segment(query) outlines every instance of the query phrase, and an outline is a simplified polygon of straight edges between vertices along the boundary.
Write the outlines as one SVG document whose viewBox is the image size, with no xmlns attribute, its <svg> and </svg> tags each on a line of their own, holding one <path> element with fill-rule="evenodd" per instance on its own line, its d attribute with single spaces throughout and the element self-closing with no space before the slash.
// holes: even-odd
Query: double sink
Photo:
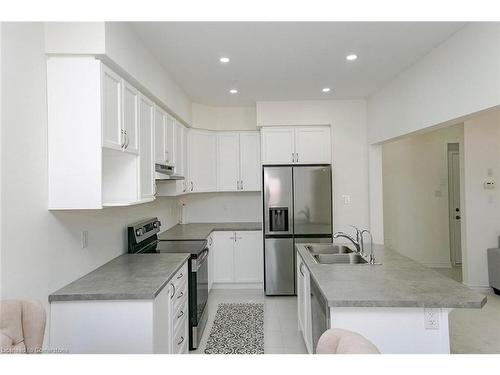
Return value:
<svg viewBox="0 0 500 375">
<path fill-rule="evenodd" d="M 311 245 L 307 245 L 306 248 L 311 254 L 316 262 L 320 264 L 368 264 L 369 262 L 365 257 L 348 247 L 343 245 L 323 244 L 315 244 Z"/>
</svg>

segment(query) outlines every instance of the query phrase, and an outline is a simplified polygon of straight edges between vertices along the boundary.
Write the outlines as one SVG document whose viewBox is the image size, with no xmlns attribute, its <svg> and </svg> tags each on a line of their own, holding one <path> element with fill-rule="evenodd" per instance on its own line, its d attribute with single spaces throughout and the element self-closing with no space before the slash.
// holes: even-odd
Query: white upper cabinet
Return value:
<svg viewBox="0 0 500 375">
<path fill-rule="evenodd" d="M 139 102 L 139 113 L 140 135 L 140 189 L 141 199 L 145 200 L 154 198 L 154 160 L 153 151 L 154 145 L 153 141 L 154 137 L 153 131 L 154 105 L 151 101 L 142 95 L 140 95 Z"/>
<path fill-rule="evenodd" d="M 215 132 L 200 130 L 190 130 L 188 137 L 189 167 L 189 184 L 187 188 L 187 192 L 212 192 L 217 190 L 217 136 Z"/>
<path fill-rule="evenodd" d="M 331 164 L 331 139 L 329 126 L 305 126 L 303 127 L 274 127 L 262 128 L 261 132 L 262 142 L 262 164 Z"/>
<path fill-rule="evenodd" d="M 124 151 L 135 153 L 139 153 L 139 141 L 138 136 L 139 132 L 138 117 L 138 101 L 139 95 L 138 90 L 127 82 L 124 80 L 123 87 L 123 125 L 124 139 L 125 143 L 123 147 Z"/>
<path fill-rule="evenodd" d="M 122 98 L 123 82 L 122 78 L 115 73 L 110 69 L 104 65 L 101 65 L 102 83 L 102 146 L 113 149 L 121 150 L 125 144 L 125 138 L 122 123 Z"/>
<path fill-rule="evenodd" d="M 179 175 L 184 176 L 185 162 L 183 155 L 183 138 L 184 126 L 176 121 L 175 124 L 173 133 L 174 133 L 173 155 L 173 159 L 175 164 L 175 173 Z"/>
<path fill-rule="evenodd" d="M 331 164 L 331 149 L 330 128 L 325 126 L 319 127 L 308 126 L 306 127 L 299 127 L 295 128 L 295 162 L 301 164 Z"/>
<path fill-rule="evenodd" d="M 240 182 L 241 180 L 240 190 L 247 191 L 261 191 L 261 171 L 260 154 L 261 156 L 260 147 L 260 136 L 259 132 L 242 132 L 240 135 Z"/>
<path fill-rule="evenodd" d="M 159 107 L 155 105 L 154 118 L 154 137 L 155 141 L 154 154 L 155 163 L 162 164 L 166 164 L 165 139 L 166 141 L 166 121 L 167 115 L 165 111 Z"/>
<path fill-rule="evenodd" d="M 169 165 L 175 165 L 174 145 L 175 141 L 175 125 L 176 121 L 171 115 L 167 115 L 165 127 L 165 157 L 166 163 Z"/>
<path fill-rule="evenodd" d="M 234 191 L 239 190 L 240 182 L 240 164 L 239 159 L 240 155 L 239 134 L 232 132 L 223 132 L 217 134 L 217 160 L 218 182 L 218 191 Z"/>
<path fill-rule="evenodd" d="M 218 191 L 260 191 L 260 137 L 258 132 L 220 132 L 218 136 L 217 169 L 218 167 Z"/>
<path fill-rule="evenodd" d="M 262 164 L 291 164 L 294 160 L 294 128 L 277 127 L 275 128 L 261 128 L 262 148 Z"/>
</svg>

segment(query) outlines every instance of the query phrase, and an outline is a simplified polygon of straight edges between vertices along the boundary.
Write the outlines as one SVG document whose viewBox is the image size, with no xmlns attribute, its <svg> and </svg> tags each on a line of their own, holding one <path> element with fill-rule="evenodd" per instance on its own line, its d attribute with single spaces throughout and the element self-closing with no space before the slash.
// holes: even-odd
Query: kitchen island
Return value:
<svg viewBox="0 0 500 375">
<path fill-rule="evenodd" d="M 448 313 L 455 308 L 481 308 L 486 302 L 486 297 L 471 290 L 465 286 L 381 245 L 374 245 L 375 260 L 380 264 L 320 264 L 308 249 L 309 244 L 299 244 L 297 248 L 297 270 L 299 310 L 299 322 L 308 350 L 312 352 L 318 337 L 325 328 L 342 328 L 358 332 L 373 342 L 382 353 L 449 353 Z"/>
</svg>

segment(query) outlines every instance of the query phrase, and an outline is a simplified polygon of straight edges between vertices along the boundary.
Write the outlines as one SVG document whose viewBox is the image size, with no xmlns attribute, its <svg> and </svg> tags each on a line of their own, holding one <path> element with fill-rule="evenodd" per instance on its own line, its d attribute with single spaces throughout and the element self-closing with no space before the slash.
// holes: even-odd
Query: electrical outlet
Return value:
<svg viewBox="0 0 500 375">
<path fill-rule="evenodd" d="M 82 231 L 81 232 L 81 248 L 83 249 L 88 247 L 88 231 L 86 230 Z"/>
<path fill-rule="evenodd" d="M 351 203 L 351 196 L 349 195 L 342 195 L 343 200 L 345 205 L 347 205 Z"/>
<path fill-rule="evenodd" d="M 439 328 L 439 309 L 434 309 L 428 308 L 430 309 L 424 309 L 424 326 L 426 330 L 438 330 Z"/>
</svg>

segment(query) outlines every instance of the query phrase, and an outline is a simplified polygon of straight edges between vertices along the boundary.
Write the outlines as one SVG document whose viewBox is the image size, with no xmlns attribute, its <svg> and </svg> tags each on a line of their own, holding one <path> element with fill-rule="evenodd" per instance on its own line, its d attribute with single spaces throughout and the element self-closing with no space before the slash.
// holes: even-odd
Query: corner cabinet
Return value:
<svg viewBox="0 0 500 375">
<path fill-rule="evenodd" d="M 213 276 L 208 278 L 216 285 L 227 287 L 240 285 L 247 286 L 250 284 L 256 284 L 261 286 L 263 282 L 263 256 L 262 231 L 216 231 L 211 235 L 213 239 L 212 251 L 213 255 L 212 261 L 213 265 L 212 270 Z"/>
<path fill-rule="evenodd" d="M 266 165 L 273 164 L 331 164 L 331 134 L 329 126 L 299 126 L 295 127 L 262 127 L 261 132 L 262 156 L 262 164 Z"/>
<path fill-rule="evenodd" d="M 260 191 L 260 175 L 261 171 L 260 164 L 260 145 L 258 132 L 219 132 L 217 135 L 217 155 L 218 191 Z"/>
</svg>

